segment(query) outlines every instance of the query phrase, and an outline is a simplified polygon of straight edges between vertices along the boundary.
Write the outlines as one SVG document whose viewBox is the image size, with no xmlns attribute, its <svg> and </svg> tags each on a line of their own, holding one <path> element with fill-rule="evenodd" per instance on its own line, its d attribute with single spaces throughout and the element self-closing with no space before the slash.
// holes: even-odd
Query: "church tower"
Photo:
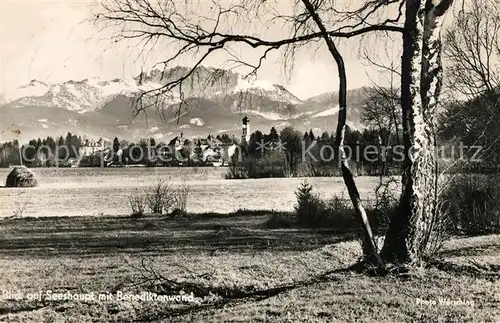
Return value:
<svg viewBox="0 0 500 323">
<path fill-rule="evenodd" d="M 246 144 L 249 142 L 250 138 L 250 120 L 245 114 L 245 116 L 242 120 L 242 129 L 241 142 L 242 144 Z"/>
</svg>

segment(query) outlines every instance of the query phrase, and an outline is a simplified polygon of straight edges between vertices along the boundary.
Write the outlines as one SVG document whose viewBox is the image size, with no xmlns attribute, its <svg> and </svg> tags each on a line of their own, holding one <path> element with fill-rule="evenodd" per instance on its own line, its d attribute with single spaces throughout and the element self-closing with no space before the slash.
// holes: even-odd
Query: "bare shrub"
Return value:
<svg viewBox="0 0 500 323">
<path fill-rule="evenodd" d="M 395 211 L 398 205 L 398 192 L 396 192 L 396 188 L 399 184 L 399 182 L 396 178 L 392 177 L 380 177 L 379 183 L 375 191 L 375 202 L 373 206 L 374 220 L 376 221 L 375 226 L 388 226 L 392 215 Z"/>
<path fill-rule="evenodd" d="M 185 216 L 187 213 L 187 208 L 188 198 L 191 191 L 191 187 L 185 183 L 177 187 L 172 185 L 166 180 L 159 180 L 156 185 L 148 188 L 141 192 L 137 189 L 135 190 L 134 194 L 128 197 L 129 202 L 132 212 L 132 217 L 141 217 L 147 213 L 159 215 L 169 214 L 173 216 Z"/>
<path fill-rule="evenodd" d="M 187 215 L 187 206 L 188 198 L 190 194 L 191 190 L 191 186 L 184 182 L 183 184 L 173 190 L 173 206 L 172 215 L 175 216 L 183 216 Z"/>
<path fill-rule="evenodd" d="M 22 194 L 23 193 L 19 194 L 19 199 L 17 199 L 14 201 L 13 208 L 13 217 L 22 217 L 24 213 L 31 201 L 31 196 L 29 196 L 25 198 L 21 198 Z"/>
<path fill-rule="evenodd" d="M 145 198 L 144 194 L 139 193 L 139 192 L 136 188 L 134 195 L 130 196 L 129 197 L 129 203 L 132 210 L 132 212 L 131 216 L 135 218 L 141 217 L 144 216 L 145 212 Z"/>
<path fill-rule="evenodd" d="M 424 237 L 427 241 L 423 244 L 425 247 L 425 253 L 426 257 L 430 258 L 434 258 L 442 248 L 445 241 L 449 238 L 448 228 L 450 224 L 449 218 L 448 207 L 448 203 L 445 201 L 441 201 L 437 206 L 437 207 L 430 223 L 431 226 Z"/>
<path fill-rule="evenodd" d="M 147 189 L 145 193 L 145 202 L 151 213 L 160 215 L 169 213 L 173 206 L 176 200 L 175 197 L 175 192 L 172 186 L 168 182 L 167 180 L 159 180 L 157 184 L 152 187 Z"/>
</svg>

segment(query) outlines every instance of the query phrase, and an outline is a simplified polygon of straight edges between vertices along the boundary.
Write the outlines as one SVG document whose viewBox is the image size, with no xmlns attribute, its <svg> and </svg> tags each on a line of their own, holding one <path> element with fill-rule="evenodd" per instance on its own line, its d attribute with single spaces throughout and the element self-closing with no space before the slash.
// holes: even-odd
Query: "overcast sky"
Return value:
<svg viewBox="0 0 500 323">
<path fill-rule="evenodd" d="M 34 79 L 51 83 L 69 80 L 78 80 L 95 76 L 107 79 L 137 76 L 142 68 L 148 68 L 161 57 L 161 49 L 154 53 L 147 59 L 137 59 L 133 52 L 122 45 L 113 47 L 105 40 L 100 40 L 95 36 L 97 27 L 82 21 L 90 17 L 92 0 L 84 1 L 12 1 L 0 0 L 0 25 L 1 93 L 8 93 L 9 89 L 23 85 Z M 258 74 L 259 78 L 284 85 L 294 94 L 303 99 L 322 93 L 336 90 L 338 82 L 336 66 L 324 45 L 319 51 L 303 51 L 296 57 L 294 70 L 289 80 L 282 73 L 282 61 L 279 55 L 271 55 Z M 349 89 L 372 84 L 372 81 L 381 82 L 377 73 L 369 69 L 356 57 L 357 50 L 353 49 L 355 42 L 350 42 L 342 46 L 349 75 Z M 214 56 L 210 63 L 223 59 L 219 56 Z M 283 5 L 290 6 L 291 2 L 283 1 Z M 374 47 L 374 51 L 383 49 Z M 386 44 L 379 44 L 379 48 Z"/>
</svg>

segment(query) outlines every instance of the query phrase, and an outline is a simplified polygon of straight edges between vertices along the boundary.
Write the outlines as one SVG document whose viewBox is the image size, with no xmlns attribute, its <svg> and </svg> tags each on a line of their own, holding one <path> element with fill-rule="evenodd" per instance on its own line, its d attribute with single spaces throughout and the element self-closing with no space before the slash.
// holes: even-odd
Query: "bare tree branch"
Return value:
<svg viewBox="0 0 500 323">
<path fill-rule="evenodd" d="M 324 31 L 317 31 L 317 26 L 311 23 L 311 17 L 307 10 L 291 15 L 284 14 L 272 5 L 253 3 L 249 6 L 241 4 L 231 4 L 226 7 L 212 0 L 211 13 L 201 14 L 189 10 L 173 0 L 155 2 L 151 0 L 111 0 L 102 3 L 102 13 L 96 14 L 94 22 L 104 29 L 114 29 L 113 42 L 136 41 L 142 48 L 141 54 L 149 52 L 161 41 L 168 41 L 178 45 L 179 49 L 172 55 L 160 62 L 165 68 L 179 59 L 190 55 L 199 56 L 190 70 L 185 75 L 167 83 L 158 88 L 143 91 L 138 98 L 134 111 L 134 117 L 146 108 L 155 107 L 160 110 L 172 95 L 173 90 L 177 91 L 183 82 L 190 77 L 195 69 L 205 63 L 207 58 L 216 52 L 223 51 L 228 52 L 233 45 L 246 46 L 256 49 L 261 47 L 263 51 L 256 64 L 242 59 L 236 59 L 231 62 L 250 68 L 249 75 L 255 74 L 271 51 L 285 49 L 286 57 L 292 60 L 298 48 L 323 38 Z M 334 12 L 339 16 L 331 24 L 331 30 L 324 30 L 330 37 L 341 38 L 350 38 L 374 32 L 393 32 L 402 33 L 403 29 L 399 24 L 401 16 L 401 0 L 379 1 L 368 1 L 352 12 L 337 10 L 333 4 L 316 0 L 316 12 L 330 13 Z M 271 14 L 270 22 L 280 21 L 289 29 L 291 36 L 280 39 L 267 39 L 243 32 L 232 32 L 229 26 L 231 21 L 243 19 L 253 11 L 256 14 L 268 9 Z M 395 18 L 379 19 L 375 13 L 393 4 L 398 4 L 399 9 Z M 179 110 L 186 102 L 181 99 Z M 287 59 L 285 65 L 292 66 Z"/>
</svg>

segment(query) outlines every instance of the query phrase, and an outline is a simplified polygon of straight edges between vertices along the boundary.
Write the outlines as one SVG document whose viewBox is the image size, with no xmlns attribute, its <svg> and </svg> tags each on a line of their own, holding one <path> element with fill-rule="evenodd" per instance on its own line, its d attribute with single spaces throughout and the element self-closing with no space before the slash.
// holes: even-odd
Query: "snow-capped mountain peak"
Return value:
<svg viewBox="0 0 500 323">
<path fill-rule="evenodd" d="M 19 87 L 13 91 L 9 93 L 4 93 L 4 99 L 7 103 L 18 99 L 23 97 L 34 96 L 40 96 L 45 94 L 50 87 L 47 83 L 34 79 L 27 84 L 23 86 Z"/>
<path fill-rule="evenodd" d="M 78 81 L 71 80 L 56 84 L 49 84 L 36 80 L 32 80 L 29 84 L 20 87 L 5 96 L 5 100 L 4 104 L 10 103 L 14 106 L 20 107 L 28 105 L 33 106 L 43 106 L 61 108 L 82 113 L 94 111 L 100 108 L 115 97 L 121 95 L 131 97 L 142 91 L 146 91 L 161 86 L 160 84 L 149 82 L 151 83 L 140 85 L 133 79 L 122 79 L 104 80 L 97 77 L 90 78 Z"/>
<path fill-rule="evenodd" d="M 257 88 L 260 89 L 268 91 L 272 91 L 276 89 L 274 84 L 264 80 L 259 80 L 254 77 L 239 77 L 236 85 L 234 89 L 235 92 L 242 91 L 244 91 Z"/>
<path fill-rule="evenodd" d="M 118 78 L 110 80 L 93 77 L 77 81 L 69 80 L 61 83 L 51 84 L 35 80 L 0 97 L 0 128 L 8 128 L 13 122 L 26 135 L 51 135 L 68 131 L 97 136 L 136 138 L 144 136 L 144 129 L 154 129 L 155 139 L 182 128 L 186 134 L 191 133 L 201 135 L 229 129 L 236 135 L 241 131 L 240 125 L 243 114 L 250 116 L 254 129 L 268 130 L 273 126 L 291 125 L 303 131 L 313 128 L 330 128 L 335 124 L 336 102 L 334 93 L 302 101 L 281 85 L 259 79 L 254 76 L 246 77 L 233 71 L 201 66 L 192 71 L 187 67 L 178 66 L 167 70 L 156 68 L 141 73 L 138 77 L 125 79 Z M 161 109 L 148 109 L 147 119 L 141 115 L 132 120 L 134 114 L 133 105 L 139 93 L 157 89 L 184 76 L 189 73 L 189 77 L 184 80 L 182 87 L 185 101 L 180 105 L 179 88 L 175 88 L 161 99 Z M 351 109 L 350 120 L 358 121 L 358 111 Z M 349 102 L 362 106 L 356 97 Z"/>
</svg>

